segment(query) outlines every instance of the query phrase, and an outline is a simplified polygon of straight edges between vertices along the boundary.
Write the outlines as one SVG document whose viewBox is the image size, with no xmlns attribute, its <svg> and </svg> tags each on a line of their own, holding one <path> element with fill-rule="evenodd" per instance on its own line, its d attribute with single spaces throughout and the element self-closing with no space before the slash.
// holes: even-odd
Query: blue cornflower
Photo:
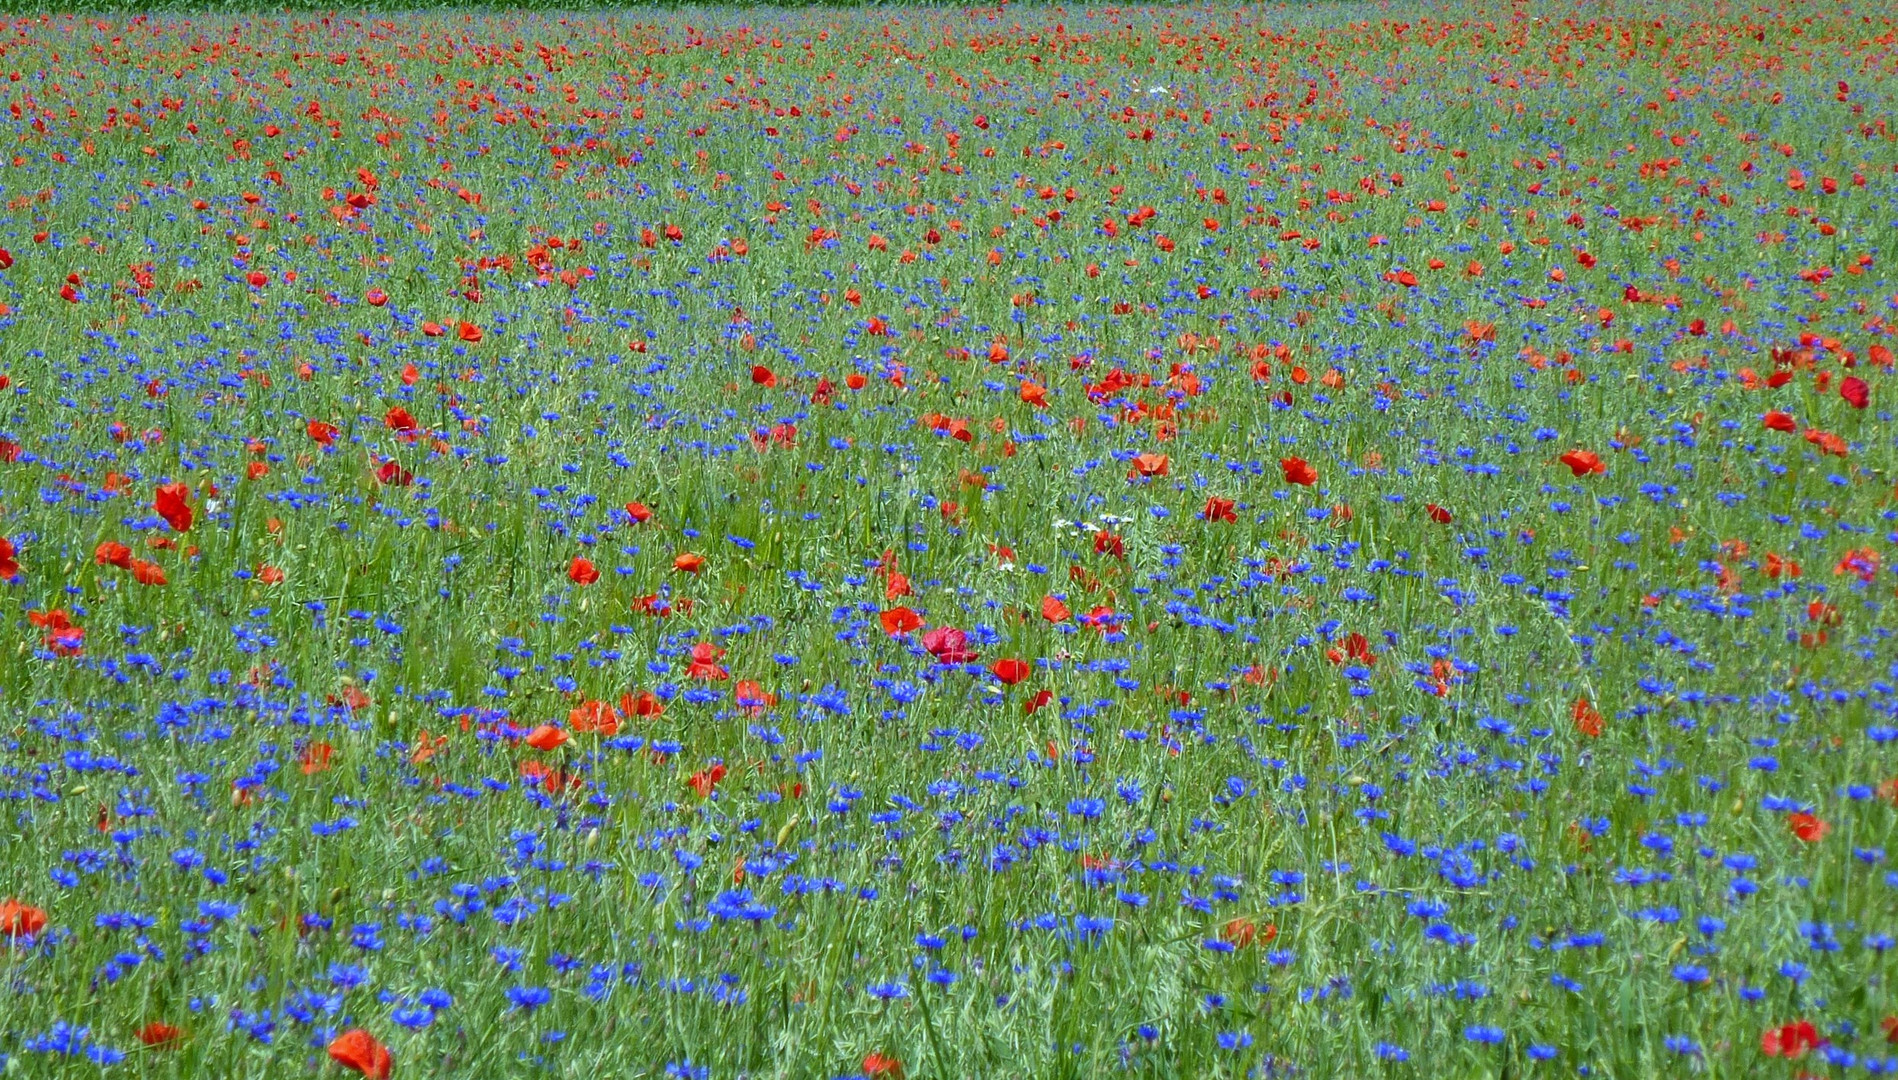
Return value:
<svg viewBox="0 0 1898 1080">
<path fill-rule="evenodd" d="M 551 999 L 551 992 L 548 988 L 542 987 L 517 986 L 507 989 L 506 998 L 515 1010 L 530 1012 L 548 1003 Z"/>
</svg>

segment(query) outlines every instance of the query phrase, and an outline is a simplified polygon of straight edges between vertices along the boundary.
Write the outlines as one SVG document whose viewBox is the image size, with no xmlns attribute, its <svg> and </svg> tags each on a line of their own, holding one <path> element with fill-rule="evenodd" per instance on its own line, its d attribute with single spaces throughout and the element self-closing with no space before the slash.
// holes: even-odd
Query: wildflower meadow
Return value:
<svg viewBox="0 0 1898 1080">
<path fill-rule="evenodd" d="M 421 1078 L 1842 1077 L 1898 1074 L 1898 867 L 1898 431 L 1891 425 L 1898 304 L 1898 16 L 1877 4 L 1445 1 L 1282 5 L 30 15 L 0 27 L 0 915 L 0 1069 L 9 1077 Z"/>
</svg>

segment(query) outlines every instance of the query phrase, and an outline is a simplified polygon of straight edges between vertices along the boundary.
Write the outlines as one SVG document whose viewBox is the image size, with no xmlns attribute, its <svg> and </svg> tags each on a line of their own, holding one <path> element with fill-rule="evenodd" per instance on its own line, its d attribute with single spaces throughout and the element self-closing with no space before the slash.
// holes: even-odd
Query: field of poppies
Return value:
<svg viewBox="0 0 1898 1080">
<path fill-rule="evenodd" d="M 1255 7 L 29 18 L 0 24 L 0 628 L 0 962 L 7 984 L 0 1053 L 7 1076 L 812 1077 L 1854 1076 L 1898 1073 L 1898 872 L 1887 861 L 1898 813 L 1898 446 L 1889 410 L 1898 308 L 1898 18 L 1871 8 L 1447 3 Z"/>
</svg>

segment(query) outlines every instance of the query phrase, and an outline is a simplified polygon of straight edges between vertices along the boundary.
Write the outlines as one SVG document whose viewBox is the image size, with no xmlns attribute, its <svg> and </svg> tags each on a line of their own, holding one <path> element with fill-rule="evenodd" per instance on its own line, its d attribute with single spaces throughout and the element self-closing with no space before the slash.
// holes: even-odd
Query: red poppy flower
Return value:
<svg viewBox="0 0 1898 1080">
<path fill-rule="evenodd" d="M 392 1068 L 392 1057 L 388 1049 L 372 1035 L 363 1029 L 353 1029 L 344 1033 L 328 1044 L 327 1052 L 331 1059 L 371 1080 L 389 1080 Z"/>
<path fill-rule="evenodd" d="M 1807 843 L 1817 843 L 1830 831 L 1831 825 L 1813 814 L 1802 812 L 1795 812 L 1788 815 L 1788 824 L 1794 836 L 1801 841 Z"/>
<path fill-rule="evenodd" d="M 897 1058 L 878 1052 L 873 1052 L 866 1055 L 862 1063 L 862 1072 L 867 1077 L 885 1080 L 903 1080 L 904 1074 L 902 1063 Z"/>
<path fill-rule="evenodd" d="M 1241 949 L 1255 943 L 1268 944 L 1274 941 L 1278 935 L 1276 924 L 1268 923 L 1261 929 L 1251 918 L 1237 917 L 1230 920 L 1223 925 L 1220 932 L 1220 939 Z"/>
<path fill-rule="evenodd" d="M 1050 623 L 1061 623 L 1072 617 L 1071 609 L 1059 599 L 1051 595 L 1044 597 L 1041 603 L 1041 616 Z"/>
<path fill-rule="evenodd" d="M 634 501 L 626 504 L 625 509 L 634 524 L 640 524 L 650 520 L 654 513 L 649 508 L 640 502 Z"/>
<path fill-rule="evenodd" d="M 567 731 L 555 725 L 544 724 L 537 727 L 526 737 L 525 742 L 533 748 L 544 751 L 550 751 L 556 749 L 568 741 L 570 737 Z"/>
<path fill-rule="evenodd" d="M 880 622 L 885 633 L 893 636 L 911 632 L 920 628 L 924 624 L 918 613 L 906 607 L 898 607 L 884 611 L 880 615 Z"/>
<path fill-rule="evenodd" d="M 907 576 L 899 572 L 892 571 L 887 581 L 885 590 L 886 600 L 894 600 L 899 597 L 913 594 L 913 588 Z"/>
<path fill-rule="evenodd" d="M 1281 467 L 1284 479 L 1288 483 L 1303 486 L 1314 485 L 1318 477 L 1316 471 L 1303 458 L 1295 457 L 1281 458 Z"/>
<path fill-rule="evenodd" d="M 1169 455 L 1148 452 L 1139 454 L 1134 460 L 1133 466 L 1128 475 L 1129 479 L 1159 477 L 1169 475 L 1170 463 Z"/>
<path fill-rule="evenodd" d="M 1012 686 L 1028 678 L 1032 673 L 1032 666 L 1024 661 L 1012 658 L 1005 658 L 990 664 L 989 671 L 1006 686 Z"/>
<path fill-rule="evenodd" d="M 1209 496 L 1200 516 L 1202 520 L 1210 522 L 1221 522 L 1236 523 L 1235 502 L 1230 499 L 1226 499 L 1215 496 Z"/>
<path fill-rule="evenodd" d="M 600 574 L 591 561 L 583 557 L 577 556 L 571 560 L 568 572 L 569 578 L 575 583 L 582 586 L 591 585 L 599 579 Z"/>
<path fill-rule="evenodd" d="M 1579 477 L 1588 475 L 1605 473 L 1607 468 L 1598 455 L 1591 451 L 1580 449 L 1575 449 L 1566 453 L 1559 458 L 1560 463 L 1570 468 L 1574 476 Z"/>
<path fill-rule="evenodd" d="M 944 666 L 972 662 L 978 655 L 967 647 L 967 635 L 961 630 L 951 627 L 937 627 L 925 632 L 922 639 L 923 647 Z"/>
<path fill-rule="evenodd" d="M 141 1027 L 135 1035 L 145 1047 L 156 1048 L 166 1046 L 179 1041 L 182 1035 L 181 1030 L 172 1025 L 158 1021 L 152 1021 Z"/>
<path fill-rule="evenodd" d="M 570 710 L 568 720 L 569 726 L 573 731 L 581 733 L 596 733 L 607 736 L 617 735 L 620 725 L 620 715 L 604 701 L 588 700 Z"/>
<path fill-rule="evenodd" d="M 1591 738 L 1599 737 L 1602 733 L 1603 725 L 1602 717 L 1589 700 L 1585 698 L 1578 698 L 1572 705 L 1572 719 L 1576 732 Z"/>
<path fill-rule="evenodd" d="M 479 326 L 465 321 L 458 323 L 457 330 L 459 339 L 465 343 L 476 344 L 483 340 L 483 331 Z"/>
<path fill-rule="evenodd" d="M 1855 376 L 1847 376 L 1840 382 L 1839 395 L 1855 409 L 1865 409 L 1869 402 L 1869 385 L 1863 380 Z"/>
<path fill-rule="evenodd" d="M 723 764 L 716 764 L 708 769 L 692 773 L 687 782 L 694 792 L 702 798 L 708 798 L 720 781 L 726 776 L 727 770 Z"/>
<path fill-rule="evenodd" d="M 1433 523 L 1448 525 L 1454 521 L 1454 515 L 1448 509 L 1433 503 L 1426 503 L 1426 514 Z"/>
<path fill-rule="evenodd" d="M 751 380 L 754 385 L 769 389 L 777 387 L 777 378 L 775 374 L 769 367 L 761 365 L 754 365 L 751 370 Z"/>
<path fill-rule="evenodd" d="M 723 680 L 729 677 L 728 672 L 716 662 L 723 657 L 725 650 L 709 642 L 699 642 L 693 646 L 688 667 L 688 678 L 703 680 Z"/>
<path fill-rule="evenodd" d="M 1881 563 L 1881 557 L 1876 549 L 1867 547 L 1859 549 L 1848 550 L 1835 566 L 1834 575 L 1854 574 L 1863 584 L 1870 584 L 1875 578 Z"/>
<path fill-rule="evenodd" d="M 704 560 L 702 556 L 688 552 L 677 555 L 674 560 L 674 570 L 677 571 L 696 574 L 702 567 Z"/>
<path fill-rule="evenodd" d="M 735 684 L 733 694 L 734 700 L 739 707 L 754 710 L 760 710 L 777 704 L 778 700 L 776 695 L 766 692 L 759 683 L 753 680 L 740 680 Z"/>
<path fill-rule="evenodd" d="M 20 567 L 17 561 L 15 547 L 9 538 L 0 537 L 0 580 L 11 581 L 19 575 Z"/>
<path fill-rule="evenodd" d="M 1765 429 L 1789 433 L 1794 432 L 1797 426 L 1793 417 L 1789 414 L 1782 411 L 1775 410 L 1767 412 L 1762 418 L 1762 423 Z"/>
<path fill-rule="evenodd" d="M 11 938 L 36 935 L 45 927 L 47 920 L 46 912 L 38 908 L 22 904 L 13 897 L 0 903 L 0 936 Z"/>
<path fill-rule="evenodd" d="M 1829 1041 L 1819 1035 L 1815 1026 L 1809 1021 L 1801 1020 L 1766 1030 L 1761 1037 L 1761 1053 L 1769 1057 L 1782 1056 L 1790 1060 L 1801 1057 L 1810 1050 L 1827 1045 Z"/>
<path fill-rule="evenodd" d="M 132 550 L 124 544 L 114 541 L 103 541 L 95 549 L 95 563 L 102 566 L 110 565 L 129 570 L 132 564 Z"/>
<path fill-rule="evenodd" d="M 188 503 L 189 489 L 180 481 L 158 487 L 154 500 L 154 509 L 174 531 L 185 532 L 189 530 L 193 521 L 193 511 Z"/>
<path fill-rule="evenodd" d="M 328 770 L 334 751 L 332 744 L 320 740 L 307 745 L 299 757 L 300 770 L 306 775 L 311 775 Z"/>
<path fill-rule="evenodd" d="M 1808 427 L 1801 436 L 1807 441 L 1819 447 L 1821 452 L 1842 457 L 1848 456 L 1850 448 L 1844 439 L 1834 433 Z"/>
<path fill-rule="evenodd" d="M 625 694 L 620 701 L 620 709 L 622 713 L 644 719 L 650 719 L 663 715 L 665 708 L 664 703 L 650 691 L 642 691 L 639 695 Z"/>
</svg>

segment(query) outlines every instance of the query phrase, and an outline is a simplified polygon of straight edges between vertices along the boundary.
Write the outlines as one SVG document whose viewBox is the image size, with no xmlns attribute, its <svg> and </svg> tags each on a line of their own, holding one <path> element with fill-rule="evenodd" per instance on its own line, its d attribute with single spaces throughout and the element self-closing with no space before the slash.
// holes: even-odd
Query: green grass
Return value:
<svg viewBox="0 0 1898 1080">
<path fill-rule="evenodd" d="M 88 1045 L 126 1053 L 108 1072 L 166 1077 L 337 1074 L 323 1048 L 354 1027 L 387 1044 L 398 1076 L 850 1076 L 890 1055 L 910 1077 L 1858 1075 L 1888 1059 L 1892 802 L 1894 451 L 1888 407 L 1895 244 L 1888 18 L 1840 9 L 1592 12 L 1541 5 L 1140 9 L 676 10 L 55 18 L 5 31 L 0 298 L 0 527 L 21 569 L 1 595 L 0 888 L 47 919 L 0 954 L 11 997 L 0 1052 L 24 1076 L 91 1075 Z M 667 708 L 541 752 L 523 738 L 584 704 L 654 691 Z M 878 620 L 897 605 L 969 634 L 972 665 L 946 665 Z M 1761 1034 L 1804 1019 L 1828 1042 L 1789 1064 L 1763 1053 Z M 166 483 L 185 483 L 196 520 L 179 534 L 152 510 Z M 95 554 L 110 540 L 163 571 L 161 587 Z M 154 1020 L 182 1029 L 176 1043 L 144 1048 L 135 1033 Z M 1008 688 L 987 667 L 1007 657 L 1036 667 Z M 1167 454 L 1164 475 L 1130 479 L 1139 453 Z M 689 676 L 701 642 L 730 678 Z M 1606 471 L 1576 476 L 1561 456 L 1594 451 Z M 745 679 L 776 702 L 751 711 L 733 693 Z M 424 989 L 453 997 L 420 1025 Z"/>
</svg>

